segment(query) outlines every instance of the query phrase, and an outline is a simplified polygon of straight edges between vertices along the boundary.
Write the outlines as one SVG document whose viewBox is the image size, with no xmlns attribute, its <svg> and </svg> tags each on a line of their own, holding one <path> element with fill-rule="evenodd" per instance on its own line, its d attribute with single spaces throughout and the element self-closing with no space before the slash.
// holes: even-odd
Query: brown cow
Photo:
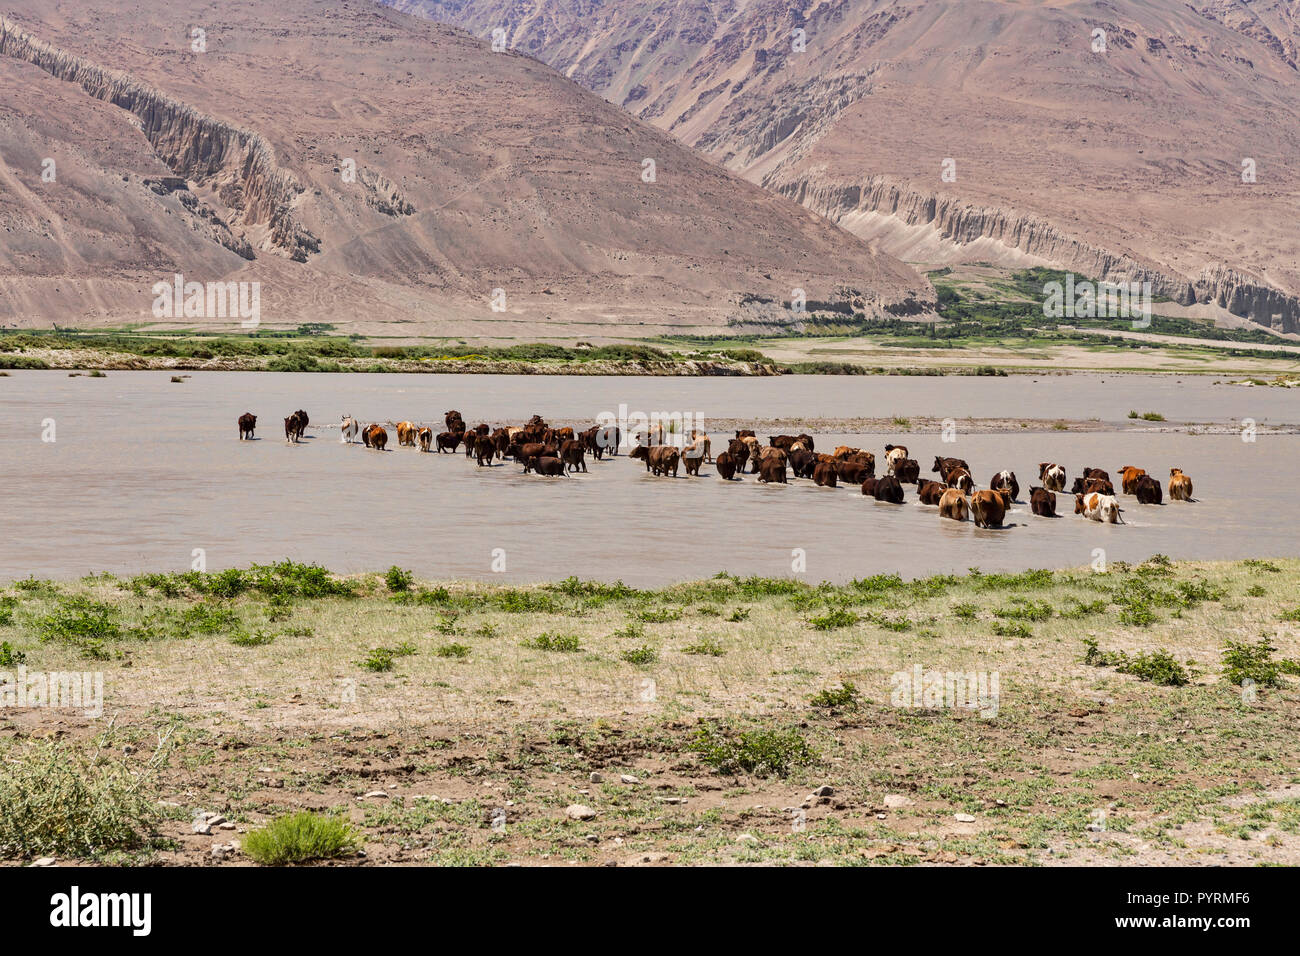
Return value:
<svg viewBox="0 0 1300 956">
<path fill-rule="evenodd" d="M 802 448 L 796 448 L 789 453 L 789 464 L 795 478 L 813 478 L 815 469 L 820 464 L 814 453 Z"/>
<path fill-rule="evenodd" d="M 931 472 L 938 474 L 942 477 L 955 468 L 962 468 L 969 472 L 971 470 L 969 465 L 964 459 L 936 456 Z"/>
<path fill-rule="evenodd" d="M 742 429 L 735 432 L 735 437 L 742 440 L 751 437 L 756 437 L 756 431 L 749 429 Z"/>
<path fill-rule="evenodd" d="M 681 449 L 681 455 L 688 475 L 698 475 L 700 464 L 708 462 L 711 458 L 711 439 L 704 433 L 697 431 L 692 431 L 691 441 Z"/>
<path fill-rule="evenodd" d="M 960 490 L 956 488 L 946 488 L 939 503 L 939 517 L 959 521 L 967 521 L 969 510 L 967 500 Z"/>
<path fill-rule="evenodd" d="M 291 444 L 296 443 L 301 439 L 305 425 L 300 412 L 296 412 L 284 419 L 284 424 L 287 443 Z"/>
<path fill-rule="evenodd" d="M 737 470 L 743 474 L 749 457 L 749 446 L 742 440 L 738 438 L 729 441 L 728 452 Z"/>
<path fill-rule="evenodd" d="M 1107 481 L 1111 480 L 1109 473 L 1103 469 L 1092 467 L 1084 467 L 1082 474 L 1085 479 L 1097 478 Z"/>
<path fill-rule="evenodd" d="M 1130 495 L 1135 494 L 1135 489 L 1138 479 L 1148 474 L 1145 470 L 1134 466 L 1123 466 L 1119 469 L 1121 477 L 1121 485 L 1123 493 Z"/>
<path fill-rule="evenodd" d="M 901 505 L 904 501 L 904 491 L 901 484 L 896 477 L 888 475 L 875 480 L 874 495 L 877 500 Z"/>
<path fill-rule="evenodd" d="M 1035 516 L 1055 517 L 1056 496 L 1053 492 L 1041 487 L 1030 487 L 1030 495 L 1031 511 Z"/>
<path fill-rule="evenodd" d="M 966 469 L 958 467 L 950 471 L 945 477 L 946 484 L 950 487 L 955 487 L 960 489 L 963 493 L 968 495 L 974 492 L 974 487 L 973 480 L 970 474 Z"/>
<path fill-rule="evenodd" d="M 368 427 L 364 433 L 366 446 L 382 451 L 386 450 L 386 445 L 388 438 L 387 431 L 381 426 L 377 424 L 373 424 Z"/>
<path fill-rule="evenodd" d="M 566 463 L 567 470 L 572 471 L 580 470 L 585 473 L 587 469 L 585 462 L 583 442 L 573 439 L 568 439 L 559 446 L 559 458 Z"/>
<path fill-rule="evenodd" d="M 927 505 L 938 505 L 948 487 L 944 483 L 921 478 L 918 483 L 918 497 L 921 503 Z"/>
<path fill-rule="evenodd" d="M 558 450 L 553 446 L 549 446 L 540 442 L 529 442 L 523 444 L 511 446 L 510 452 L 517 462 L 526 463 L 530 458 L 557 457 Z"/>
<path fill-rule="evenodd" d="M 436 449 L 437 453 L 441 453 L 445 450 L 451 453 L 454 453 L 462 438 L 462 433 L 452 432 L 448 431 L 439 434 L 436 439 Z"/>
<path fill-rule="evenodd" d="M 456 410 L 448 410 L 444 416 L 444 420 L 447 431 L 451 432 L 464 431 L 463 418 L 460 412 Z"/>
<path fill-rule="evenodd" d="M 812 476 L 814 481 L 818 486 L 837 487 L 837 475 L 835 467 L 827 463 L 818 463 L 815 468 Z"/>
<path fill-rule="evenodd" d="M 410 446 L 414 447 L 416 443 L 417 428 L 411 421 L 402 421 L 397 423 L 395 427 L 397 434 L 399 446 Z"/>
<path fill-rule="evenodd" d="M 1010 503 L 1009 491 L 1002 489 L 1000 490 L 984 490 L 976 491 L 971 498 L 970 506 L 975 526 L 984 528 L 1001 527 L 1008 507 Z"/>
<path fill-rule="evenodd" d="M 827 464 L 833 464 L 840 479 L 846 483 L 859 484 L 868 477 L 873 477 L 873 468 L 860 460 L 850 458 L 839 460 L 833 460 Z"/>
<path fill-rule="evenodd" d="M 766 483 L 787 483 L 787 471 L 785 462 L 773 456 L 769 456 L 760 463 L 758 482 Z"/>
<path fill-rule="evenodd" d="M 902 483 L 909 483 L 916 484 L 919 478 L 919 462 L 914 459 L 906 458 L 893 462 L 893 471 L 894 475 Z"/>
<path fill-rule="evenodd" d="M 715 459 L 714 463 L 718 474 L 723 480 L 733 480 L 737 470 L 735 459 L 729 451 L 720 453 Z"/>
<path fill-rule="evenodd" d="M 837 446 L 833 453 L 833 457 L 838 458 L 844 458 L 861 452 L 863 450 L 850 446 Z"/>
<path fill-rule="evenodd" d="M 256 426 L 256 416 L 251 413 L 245 413 L 238 418 L 239 436 L 239 440 L 253 440 L 254 436 L 254 430 Z"/>
<path fill-rule="evenodd" d="M 488 435 L 478 435 L 471 440 L 475 449 L 476 464 L 481 467 L 491 465 L 496 453 L 496 442 Z"/>
<path fill-rule="evenodd" d="M 1114 495 L 1114 488 L 1108 478 L 1092 478 L 1076 477 L 1070 493 L 1077 495 L 1082 494 L 1093 494 Z"/>
<path fill-rule="evenodd" d="M 1171 468 L 1169 486 L 1169 496 L 1171 500 L 1193 501 L 1193 487 L 1191 479 L 1178 468 Z"/>
<path fill-rule="evenodd" d="M 525 467 L 525 474 L 530 470 L 539 475 L 567 477 L 565 465 L 559 458 L 547 456 L 542 457 L 534 456 L 527 460 Z"/>
<path fill-rule="evenodd" d="M 656 476 L 667 476 L 671 470 L 672 477 L 677 477 L 680 455 L 678 449 L 672 446 L 660 445 L 648 449 L 647 462 L 648 469 Z"/>
<path fill-rule="evenodd" d="M 1133 493 L 1136 497 L 1139 504 L 1162 504 L 1162 491 L 1160 483 L 1149 475 L 1144 474 L 1138 477 L 1133 484 Z"/>
<path fill-rule="evenodd" d="M 769 446 L 781 449 L 787 452 L 798 442 L 798 437 L 790 435 L 769 436 Z"/>
</svg>

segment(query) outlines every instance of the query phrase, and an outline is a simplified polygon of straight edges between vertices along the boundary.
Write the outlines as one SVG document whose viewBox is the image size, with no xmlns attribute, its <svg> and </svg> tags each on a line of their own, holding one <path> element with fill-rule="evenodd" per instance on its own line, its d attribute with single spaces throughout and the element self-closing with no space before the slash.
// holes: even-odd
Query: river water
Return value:
<svg viewBox="0 0 1300 956">
<path fill-rule="evenodd" d="M 166 372 L 110 372 L 101 380 L 49 371 L 13 371 L 0 384 L 0 581 L 29 575 L 64 578 L 97 571 L 186 570 L 200 548 L 210 570 L 289 557 L 345 572 L 381 570 L 395 563 L 428 577 L 523 581 L 578 575 L 647 586 L 727 572 L 786 576 L 801 548 L 808 580 L 842 580 L 879 572 L 929 573 L 1086 565 L 1099 547 L 1109 560 L 1300 555 L 1300 503 L 1293 478 L 1300 467 L 1300 435 L 1201 435 L 1151 432 L 1126 420 L 1129 409 L 1161 411 L 1171 422 L 1289 424 L 1300 422 L 1300 393 L 1219 385 L 1203 378 L 1115 375 L 913 378 L 901 377 L 659 378 L 347 374 L 197 373 L 179 385 Z M 951 444 L 934 435 L 901 436 L 925 473 L 936 454 L 969 459 L 980 486 L 1004 466 L 1017 471 L 1024 499 L 1042 461 L 1059 461 L 1073 477 L 1083 465 L 1144 467 L 1164 483 L 1171 465 L 1183 468 L 1194 480 L 1198 502 L 1149 507 L 1123 497 L 1127 525 L 1102 526 L 1073 515 L 1070 496 L 1058 496 L 1059 519 L 1035 518 L 1017 504 L 1002 531 L 939 520 L 934 509 L 917 505 L 912 485 L 901 508 L 862 498 L 857 487 L 818 488 L 803 480 L 784 487 L 718 480 L 707 464 L 701 479 L 654 479 L 626 456 L 589 464 L 590 474 L 563 480 L 522 476 L 514 462 L 482 469 L 463 458 L 399 448 L 392 428 L 388 453 L 339 444 L 336 424 L 345 413 L 364 421 L 416 420 L 439 424 L 446 409 L 459 408 L 470 423 L 520 422 L 536 411 L 553 423 L 581 425 L 622 406 L 635 410 L 681 410 L 705 420 L 906 416 L 1100 419 L 1108 431 L 957 435 Z M 313 417 L 307 440 L 293 447 L 284 443 L 282 418 L 301 406 Z M 846 442 L 876 451 L 900 436 L 816 434 L 819 450 Z M 258 441 L 238 442 L 235 418 L 246 410 L 259 415 Z"/>
</svg>

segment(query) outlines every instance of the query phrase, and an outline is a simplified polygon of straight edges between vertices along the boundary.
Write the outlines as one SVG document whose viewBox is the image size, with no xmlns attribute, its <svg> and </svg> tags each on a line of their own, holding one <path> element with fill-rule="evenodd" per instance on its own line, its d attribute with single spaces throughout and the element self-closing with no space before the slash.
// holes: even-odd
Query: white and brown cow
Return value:
<svg viewBox="0 0 1300 956">
<path fill-rule="evenodd" d="M 349 415 L 345 415 L 342 419 L 341 426 L 341 434 L 340 443 L 352 443 L 360 433 L 361 427 L 357 421 Z"/>
<path fill-rule="evenodd" d="M 1121 516 L 1121 509 L 1115 496 L 1095 493 L 1076 495 L 1075 514 L 1083 514 L 1085 518 L 1103 523 L 1124 523 Z"/>
<path fill-rule="evenodd" d="M 1043 483 L 1043 488 L 1049 491 L 1058 492 L 1064 491 L 1067 478 L 1065 469 L 1058 463 L 1040 463 L 1040 479 Z"/>
</svg>

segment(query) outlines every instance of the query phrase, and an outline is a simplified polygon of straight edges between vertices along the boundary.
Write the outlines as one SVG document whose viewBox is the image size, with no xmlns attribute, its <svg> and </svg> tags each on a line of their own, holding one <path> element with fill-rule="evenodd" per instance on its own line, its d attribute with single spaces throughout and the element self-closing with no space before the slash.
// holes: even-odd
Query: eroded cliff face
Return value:
<svg viewBox="0 0 1300 956">
<path fill-rule="evenodd" d="M 269 144 L 259 135 L 201 113 L 185 103 L 134 80 L 129 75 L 107 69 L 47 44 L 0 16 L 0 53 L 36 66 L 59 79 L 79 85 L 89 95 L 129 111 L 161 160 L 178 176 L 213 192 L 231 213 L 231 225 L 268 227 L 263 247 L 300 262 L 321 249 L 319 240 L 294 219 L 293 203 L 304 190 L 293 174 L 279 167 Z M 218 241 L 247 258 L 252 254 L 247 242 L 226 229 L 217 233 Z"/>
<path fill-rule="evenodd" d="M 1007 253 L 998 262 L 1038 261 L 1099 279 L 1151 281 L 1154 291 L 1184 304 L 1213 303 L 1241 317 L 1285 332 L 1300 332 L 1300 242 L 1294 229 L 1300 186 L 1291 160 L 1300 150 L 1300 86 L 1296 82 L 1300 3 L 1292 0 L 1082 0 L 1066 4 L 1028 4 L 1007 0 L 650 0 L 636 3 L 578 3 L 566 0 L 381 0 L 485 36 L 503 27 L 509 48 L 528 52 L 753 181 L 791 198 L 909 261 L 938 264 Z M 1246 155 L 1263 170 L 1258 189 L 1243 188 L 1240 164 Z M 939 163 L 956 156 L 962 175 L 940 185 Z"/>
<path fill-rule="evenodd" d="M 768 186 L 837 223 L 853 213 L 876 213 L 897 218 L 907 225 L 932 228 L 940 241 L 963 246 L 985 238 L 1082 275 L 1110 282 L 1150 282 L 1153 295 L 1167 297 L 1183 305 L 1208 302 L 1281 332 L 1300 332 L 1300 301 L 1249 274 L 1222 266 L 1206 268 L 1192 279 L 1130 255 L 1122 255 L 1067 234 L 1043 218 L 1000 209 L 977 207 L 954 198 L 928 194 L 884 177 L 872 177 L 862 184 L 817 182 L 805 179 Z"/>
</svg>

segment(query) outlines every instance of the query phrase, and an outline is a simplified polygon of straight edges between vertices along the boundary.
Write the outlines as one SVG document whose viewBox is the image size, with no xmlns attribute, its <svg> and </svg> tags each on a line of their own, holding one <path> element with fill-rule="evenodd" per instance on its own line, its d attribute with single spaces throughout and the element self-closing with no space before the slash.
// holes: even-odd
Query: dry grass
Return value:
<svg viewBox="0 0 1300 956">
<path fill-rule="evenodd" d="M 754 817 L 736 807 L 797 805 L 819 781 L 852 796 L 797 846 L 773 841 L 756 859 L 916 862 L 933 854 L 871 853 L 864 845 L 929 846 L 948 837 L 954 808 L 980 808 L 1001 819 L 970 834 L 964 854 L 1002 861 L 1032 859 L 1050 846 L 1115 859 L 1157 851 L 1178 856 L 1179 825 L 1206 827 L 1199 851 L 1229 854 L 1246 810 L 1224 808 L 1228 796 L 1267 802 L 1299 780 L 1293 746 L 1300 700 L 1294 676 L 1249 698 L 1221 680 L 1223 640 L 1272 640 L 1277 659 L 1300 659 L 1300 626 L 1284 619 L 1300 605 L 1300 560 L 1167 565 L 1159 558 L 1141 568 L 898 581 L 883 577 L 835 587 L 729 577 L 642 592 L 576 583 L 514 589 L 419 581 L 395 595 L 379 574 L 348 579 L 357 596 L 271 598 L 253 589 L 226 600 L 198 596 L 188 585 L 138 586 L 109 578 L 11 588 L 14 622 L 0 632 L 32 669 L 104 669 L 105 711 L 142 738 L 177 725 L 176 760 L 161 787 L 199 789 L 199 808 L 241 806 L 250 824 L 289 808 L 335 809 L 381 784 L 410 798 L 431 787 L 454 794 L 464 820 L 423 826 L 456 834 L 455 849 L 390 837 L 409 823 L 353 809 L 353 821 L 366 826 L 370 860 L 400 859 L 476 862 L 535 857 L 570 845 L 571 829 L 553 827 L 567 801 L 602 805 L 597 840 L 667 812 L 727 835 L 707 847 L 681 844 L 674 825 L 646 844 L 678 860 L 729 859 L 740 832 L 790 833 L 788 815 Z M 922 669 L 999 675 L 995 715 L 950 708 L 900 708 L 892 699 L 893 675 Z M 85 662 L 75 644 L 40 639 L 39 627 L 73 597 L 115 607 L 117 630 L 106 661 Z M 815 757 L 775 776 L 735 780 L 736 766 L 764 766 L 764 755 L 719 769 L 705 759 L 759 729 L 788 744 L 804 740 Z M 1086 637 L 1108 653 L 1168 653 L 1191 677 L 1186 687 L 1164 687 L 1083 662 Z M 588 785 L 586 773 L 613 768 L 651 776 L 692 805 L 664 805 L 658 791 Z M 1248 828 L 1243 850 L 1288 860 L 1300 851 L 1279 810 L 1277 828 Z M 479 817 L 508 795 L 531 826 L 505 841 Z M 1102 842 L 1084 831 L 1091 812 L 1111 806 L 1112 826 Z M 888 828 L 877 819 L 887 793 L 908 793 L 916 808 L 888 810 Z M 346 759 L 368 735 L 385 741 L 360 766 Z M 813 706 L 831 699 L 847 683 L 858 690 L 854 707 Z M 51 728 L 55 715 L 32 711 L 18 721 L 38 733 Z M 380 647 L 391 652 L 391 670 L 374 672 L 361 664 Z M 179 620 L 216 621 L 217 633 L 184 635 Z M 584 841 L 578 859 L 594 862 L 615 845 Z M 289 776 L 282 790 L 251 769 L 263 763 Z M 237 647 L 232 635 L 270 635 L 270 643 Z M 839 612 L 841 626 L 819 631 L 808 622 Z M 215 603 L 235 614 L 189 612 Z M 243 742 L 226 755 L 230 734 Z"/>
</svg>

